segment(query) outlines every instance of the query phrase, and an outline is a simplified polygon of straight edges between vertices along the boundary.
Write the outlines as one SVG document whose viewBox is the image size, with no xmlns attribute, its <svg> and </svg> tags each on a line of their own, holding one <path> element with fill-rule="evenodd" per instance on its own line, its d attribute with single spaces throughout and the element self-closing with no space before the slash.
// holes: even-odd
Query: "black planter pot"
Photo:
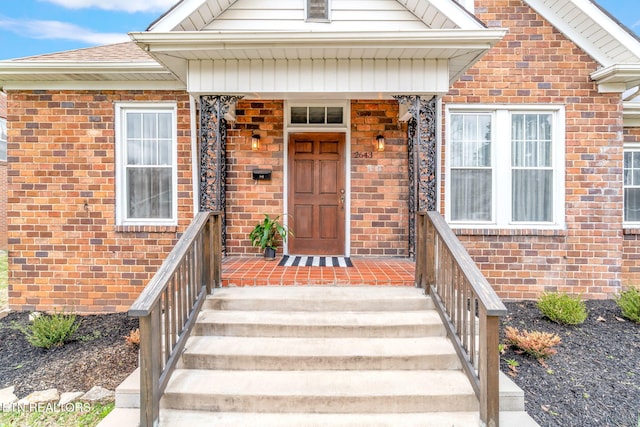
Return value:
<svg viewBox="0 0 640 427">
<path fill-rule="evenodd" d="M 270 260 L 275 260 L 276 254 L 276 249 L 271 247 L 267 247 L 266 249 L 265 247 L 264 258 Z"/>
</svg>

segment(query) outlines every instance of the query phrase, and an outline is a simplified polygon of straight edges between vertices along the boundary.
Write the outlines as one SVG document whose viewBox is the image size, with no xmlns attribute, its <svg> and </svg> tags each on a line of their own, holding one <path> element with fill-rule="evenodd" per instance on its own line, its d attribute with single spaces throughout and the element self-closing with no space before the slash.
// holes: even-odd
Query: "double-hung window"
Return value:
<svg viewBox="0 0 640 427">
<path fill-rule="evenodd" d="M 640 226 L 640 146 L 625 147 L 624 152 L 624 220 L 625 225 L 634 226 Z"/>
<path fill-rule="evenodd" d="M 117 171 L 117 224 L 122 225 L 175 225 L 177 221 L 177 178 L 176 163 L 177 151 L 176 110 L 175 104 L 151 104 L 124 103 L 116 105 Z"/>
<path fill-rule="evenodd" d="M 447 218 L 453 226 L 515 228 L 562 227 L 564 222 L 564 111 L 561 107 L 501 106 L 450 106 L 447 112 L 448 133 L 447 138 L 447 168 L 448 176 L 446 198 Z"/>
<path fill-rule="evenodd" d="M 0 161 L 7 161 L 7 124 L 6 119 L 0 117 Z"/>
</svg>

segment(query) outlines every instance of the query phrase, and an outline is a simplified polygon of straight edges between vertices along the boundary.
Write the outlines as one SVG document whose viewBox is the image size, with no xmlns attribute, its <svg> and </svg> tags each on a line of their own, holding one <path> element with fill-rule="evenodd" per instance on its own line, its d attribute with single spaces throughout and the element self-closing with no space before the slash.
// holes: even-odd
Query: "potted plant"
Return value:
<svg viewBox="0 0 640 427">
<path fill-rule="evenodd" d="M 281 224 L 279 220 L 280 216 L 272 218 L 266 213 L 264 220 L 258 223 L 251 232 L 249 236 L 253 246 L 259 246 L 264 252 L 264 257 L 271 260 L 275 259 L 277 244 L 276 239 L 279 235 L 283 242 L 286 242 L 288 233 L 293 234 L 286 225 Z"/>
</svg>

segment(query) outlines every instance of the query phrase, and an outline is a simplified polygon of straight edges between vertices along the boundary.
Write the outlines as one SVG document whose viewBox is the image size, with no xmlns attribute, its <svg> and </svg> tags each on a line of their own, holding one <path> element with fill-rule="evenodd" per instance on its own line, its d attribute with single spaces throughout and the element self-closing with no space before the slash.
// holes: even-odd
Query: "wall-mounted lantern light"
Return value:
<svg viewBox="0 0 640 427">
<path fill-rule="evenodd" d="M 252 151 L 258 151 L 260 148 L 260 135 L 256 134 L 253 134 L 251 137 L 251 145 Z"/>
<path fill-rule="evenodd" d="M 385 139 L 382 135 L 377 135 L 375 145 L 376 151 L 384 151 L 385 147 Z"/>
</svg>

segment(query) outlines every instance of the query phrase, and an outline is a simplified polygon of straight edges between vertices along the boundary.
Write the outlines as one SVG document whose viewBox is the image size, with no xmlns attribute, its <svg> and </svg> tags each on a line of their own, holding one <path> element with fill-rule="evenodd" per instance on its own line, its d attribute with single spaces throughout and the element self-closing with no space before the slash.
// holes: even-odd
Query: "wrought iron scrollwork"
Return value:
<svg viewBox="0 0 640 427">
<path fill-rule="evenodd" d="M 224 96 L 200 96 L 200 186 L 200 211 L 220 211 L 222 215 L 222 248 L 226 250 L 226 152 L 227 124 L 224 116 L 229 110 L 230 106 L 238 101 L 242 96 L 222 95 Z"/>
<path fill-rule="evenodd" d="M 407 105 L 411 118 L 408 123 L 408 152 L 409 174 L 409 253 L 411 257 L 415 256 L 416 212 L 424 210 L 436 210 L 437 206 L 437 140 L 436 136 L 437 128 L 437 100 L 435 96 L 428 100 L 415 95 L 399 95 L 394 97 L 399 103 Z"/>
</svg>

